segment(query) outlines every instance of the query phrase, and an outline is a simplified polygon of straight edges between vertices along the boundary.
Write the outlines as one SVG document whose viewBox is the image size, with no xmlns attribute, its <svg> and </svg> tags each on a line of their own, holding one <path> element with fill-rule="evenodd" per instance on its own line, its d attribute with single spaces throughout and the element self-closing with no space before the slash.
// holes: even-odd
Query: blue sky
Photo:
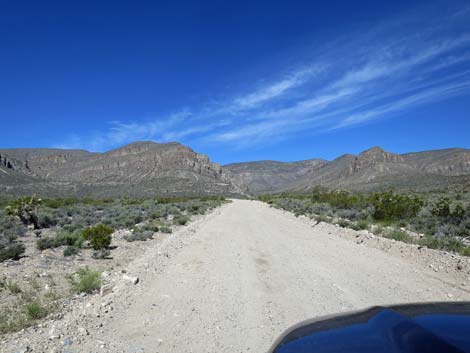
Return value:
<svg viewBox="0 0 470 353">
<path fill-rule="evenodd" d="M 180 141 L 220 163 L 261 159 L 296 160 L 318 157 L 332 159 L 343 153 L 357 153 L 377 144 L 394 153 L 452 147 L 470 148 L 470 2 L 457 0 L 435 1 L 230 1 L 40 1 L 2 0 L 0 4 L 0 99 L 1 147 L 61 147 L 105 151 L 137 140 Z"/>
</svg>

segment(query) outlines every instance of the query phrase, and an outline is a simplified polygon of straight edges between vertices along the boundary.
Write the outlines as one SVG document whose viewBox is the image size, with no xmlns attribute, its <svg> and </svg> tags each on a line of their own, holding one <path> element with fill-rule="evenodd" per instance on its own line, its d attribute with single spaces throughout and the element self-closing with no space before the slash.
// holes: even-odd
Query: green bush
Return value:
<svg viewBox="0 0 470 353">
<path fill-rule="evenodd" d="M 325 223 L 329 222 L 329 220 L 326 216 L 322 215 L 317 215 L 319 216 L 315 216 L 315 220 L 318 222 L 325 222 Z"/>
<path fill-rule="evenodd" d="M 84 240 L 80 231 L 76 231 L 72 233 L 65 230 L 60 230 L 54 238 L 50 237 L 46 237 L 39 239 L 36 243 L 38 249 L 42 251 L 49 248 L 54 248 L 62 246 L 69 246 L 77 248 L 81 248 L 83 244 Z"/>
<path fill-rule="evenodd" d="M 25 247 L 24 244 L 20 243 L 13 242 L 8 244 L 2 245 L 0 247 L 0 262 L 10 259 L 14 260 L 18 260 L 25 251 Z"/>
<path fill-rule="evenodd" d="M 372 229 L 372 233 L 375 235 L 382 235 L 384 231 L 384 228 L 381 226 L 376 226 Z"/>
<path fill-rule="evenodd" d="M 89 241 L 91 246 L 95 250 L 107 249 L 110 245 L 112 240 L 111 235 L 114 231 L 113 227 L 103 224 L 98 224 L 98 225 L 91 227 L 85 229 L 82 233 L 83 238 Z"/>
<path fill-rule="evenodd" d="M 393 230 L 386 232 L 384 235 L 384 237 L 398 241 L 409 243 L 411 243 L 413 242 L 413 238 L 407 233 L 403 231 L 397 230 Z"/>
<path fill-rule="evenodd" d="M 169 234 L 172 233 L 172 229 L 170 227 L 166 226 L 161 226 L 160 228 L 160 232 Z"/>
<path fill-rule="evenodd" d="M 114 229 L 108 225 L 102 224 L 98 224 L 98 225 L 84 229 L 82 232 L 82 235 L 85 240 L 90 241 L 94 236 L 99 235 L 110 235 L 113 233 Z"/>
<path fill-rule="evenodd" d="M 458 239 L 451 237 L 441 237 L 427 236 L 417 242 L 423 246 L 433 249 L 451 251 L 458 253 L 462 253 L 465 254 L 468 248 L 463 242 Z"/>
<path fill-rule="evenodd" d="M 57 224 L 57 221 L 51 213 L 45 213 L 41 212 L 40 214 L 39 212 L 38 220 L 39 226 L 42 228 L 48 228 Z"/>
<path fill-rule="evenodd" d="M 365 230 L 369 228 L 369 222 L 366 220 L 359 220 L 357 223 L 357 228 L 358 226 L 359 230 Z"/>
<path fill-rule="evenodd" d="M 58 232 L 55 238 L 55 240 L 56 246 L 60 246 L 64 245 L 78 247 L 76 248 L 81 248 L 83 244 L 84 240 L 84 239 L 81 232 L 80 231 L 76 231 L 72 232 L 62 230 Z"/>
<path fill-rule="evenodd" d="M 186 216 L 182 215 L 178 215 L 180 216 L 176 216 L 173 220 L 173 223 L 176 225 L 186 225 L 190 220 L 190 218 Z"/>
<path fill-rule="evenodd" d="M 16 282 L 7 280 L 2 280 L 4 281 L 0 281 L 0 288 L 5 288 L 9 290 L 12 294 L 18 294 L 22 292 L 22 290 L 20 286 Z"/>
<path fill-rule="evenodd" d="M 45 238 L 38 239 L 36 243 L 37 248 L 42 251 L 49 248 L 54 248 L 56 247 L 56 243 L 54 238 L 48 237 L 43 237 Z"/>
<path fill-rule="evenodd" d="M 77 255 L 79 252 L 80 250 L 81 249 L 75 246 L 68 246 L 64 249 L 63 253 L 64 257 L 68 257 L 73 255 Z"/>
<path fill-rule="evenodd" d="M 360 231 L 361 229 L 361 227 L 356 223 L 350 223 L 349 228 L 350 228 L 356 231 Z"/>
<path fill-rule="evenodd" d="M 148 223 L 146 224 L 140 228 L 141 230 L 145 231 L 158 232 L 159 230 L 159 225 L 155 223 Z"/>
<path fill-rule="evenodd" d="M 37 320 L 43 318 L 48 315 L 47 314 L 47 310 L 37 302 L 33 302 L 25 304 L 25 312 L 27 316 L 30 320 Z"/>
<path fill-rule="evenodd" d="M 456 204 L 451 214 L 452 219 L 457 223 L 459 223 L 464 220 L 464 219 L 466 216 L 466 211 L 462 205 L 460 204 Z"/>
<path fill-rule="evenodd" d="M 414 217 L 424 205 L 423 201 L 419 198 L 395 193 L 391 191 L 390 192 L 374 193 L 371 198 L 371 202 L 374 207 L 374 211 L 373 215 L 374 219 L 379 220 L 399 221 L 401 219 Z"/>
<path fill-rule="evenodd" d="M 110 246 L 111 242 L 111 235 L 101 234 L 99 234 L 91 238 L 90 243 L 91 247 L 95 250 L 107 249 Z"/>
<path fill-rule="evenodd" d="M 463 256 L 469 256 L 470 258 L 470 246 L 465 246 L 462 250 L 461 248 L 460 254 Z"/>
<path fill-rule="evenodd" d="M 138 241 L 145 241 L 153 238 L 154 231 L 140 231 L 138 230 L 129 235 L 125 236 L 124 239 L 129 242 Z"/>
<path fill-rule="evenodd" d="M 92 293 L 98 290 L 102 286 L 101 274 L 99 271 L 95 271 L 85 268 L 86 269 L 81 269 L 75 274 L 71 278 L 72 287 L 75 293 Z"/>
<path fill-rule="evenodd" d="M 441 197 L 433 206 L 431 210 L 431 212 L 434 216 L 442 218 L 446 218 L 450 217 L 451 213 L 450 208 L 450 200 L 449 198 Z"/>
</svg>

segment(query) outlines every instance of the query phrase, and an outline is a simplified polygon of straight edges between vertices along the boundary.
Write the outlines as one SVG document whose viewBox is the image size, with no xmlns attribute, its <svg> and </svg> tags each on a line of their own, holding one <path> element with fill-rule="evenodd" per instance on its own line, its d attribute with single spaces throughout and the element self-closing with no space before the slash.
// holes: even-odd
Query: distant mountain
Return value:
<svg viewBox="0 0 470 353">
<path fill-rule="evenodd" d="M 121 197 L 145 197 L 159 195 L 189 195 L 214 194 L 237 195 L 248 193 L 254 194 L 287 191 L 306 192 L 317 186 L 341 189 L 360 190 L 381 190 L 390 188 L 422 191 L 452 188 L 470 188 L 470 149 L 451 149 L 401 154 L 388 153 L 378 146 L 356 155 L 346 154 L 332 161 L 314 159 L 295 162 L 262 161 L 230 164 L 222 167 L 210 161 L 208 157 L 197 153 L 188 147 L 178 143 L 137 142 L 103 153 L 94 153 L 82 150 L 48 149 L 0 149 L 0 195 L 38 194 L 52 196 Z"/>
<path fill-rule="evenodd" d="M 219 165 L 210 161 L 207 156 L 195 152 L 191 149 L 178 143 L 170 143 L 136 142 L 120 148 L 103 153 L 96 153 L 80 150 L 40 149 L 0 149 L 0 183 L 6 192 L 12 194 L 21 194 L 34 192 L 58 195 L 97 196 L 101 197 L 124 196 L 144 197 L 151 195 L 210 194 L 239 194 L 243 191 Z"/>
<path fill-rule="evenodd" d="M 257 193 L 261 193 L 276 192 L 291 187 L 301 180 L 307 179 L 317 171 L 327 164 L 327 161 L 320 159 L 313 159 L 309 160 L 288 163 L 275 161 L 264 161 L 240 163 L 228 164 L 223 167 L 231 172 L 238 184 L 246 186 L 250 192 Z"/>
<path fill-rule="evenodd" d="M 246 186 L 250 192 L 255 193 L 290 191 L 307 191 L 316 186 L 323 186 L 331 188 L 358 190 L 382 190 L 388 188 L 422 190 L 444 189 L 459 186 L 470 186 L 470 150 L 464 149 L 450 149 L 403 154 L 396 154 L 384 151 L 381 147 L 374 147 L 357 155 L 345 154 L 330 162 L 315 159 L 299 162 L 268 162 L 264 161 L 232 164 L 224 166 L 236 176 L 238 182 Z"/>
</svg>

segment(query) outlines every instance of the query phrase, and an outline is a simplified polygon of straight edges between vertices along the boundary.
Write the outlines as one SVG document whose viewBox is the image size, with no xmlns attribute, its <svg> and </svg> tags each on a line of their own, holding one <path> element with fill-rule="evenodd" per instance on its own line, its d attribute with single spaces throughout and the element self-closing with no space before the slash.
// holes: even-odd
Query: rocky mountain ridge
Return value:
<svg viewBox="0 0 470 353">
<path fill-rule="evenodd" d="M 143 197 L 147 195 L 163 194 L 168 195 L 193 194 L 239 194 L 243 192 L 242 188 L 234 182 L 232 177 L 219 165 L 210 161 L 208 157 L 197 153 L 188 147 L 178 143 L 137 142 L 103 153 L 96 153 L 80 150 L 38 149 L 9 149 L 0 150 L 0 155 L 15 161 L 15 168 L 2 168 L 3 174 L 9 175 L 10 182 L 2 186 L 8 191 L 20 191 L 33 188 L 35 184 L 57 189 L 57 193 L 85 196 L 130 196 Z M 32 184 L 29 188 L 18 180 L 25 178 Z"/>
<path fill-rule="evenodd" d="M 402 154 L 396 154 L 388 152 L 379 147 L 374 147 L 357 155 L 345 154 L 331 161 L 327 161 L 315 159 L 301 162 L 275 162 L 277 167 L 267 167 L 266 161 L 230 164 L 224 167 L 238 176 L 238 182 L 246 186 L 250 192 L 256 193 L 290 191 L 307 191 L 316 186 L 357 190 L 377 190 L 389 188 L 419 190 L 428 190 L 452 187 L 460 183 L 468 187 L 470 179 L 470 150 L 459 148 Z M 278 182 L 281 177 L 278 172 L 282 169 L 290 178 Z M 316 166 L 310 170 L 305 170 L 301 166 L 313 162 Z M 298 172 L 303 169 L 303 173 Z"/>
<path fill-rule="evenodd" d="M 306 192 L 317 186 L 356 190 L 378 190 L 390 188 L 412 190 L 430 190 L 454 187 L 466 187 L 470 185 L 470 150 L 458 148 L 401 154 L 388 152 L 379 147 L 374 147 L 357 155 L 345 154 L 331 161 L 315 159 L 294 162 L 262 161 L 229 164 L 224 166 L 211 162 L 208 156 L 197 153 L 188 147 L 176 142 L 168 143 L 136 142 L 104 153 L 97 153 L 79 150 L 21 148 L 17 149 L 0 149 L 0 190 L 6 195 L 13 195 L 37 193 L 49 196 L 127 197 L 146 197 L 150 195 L 167 195 L 220 194 L 231 195 L 269 193 L 287 191 Z"/>
</svg>

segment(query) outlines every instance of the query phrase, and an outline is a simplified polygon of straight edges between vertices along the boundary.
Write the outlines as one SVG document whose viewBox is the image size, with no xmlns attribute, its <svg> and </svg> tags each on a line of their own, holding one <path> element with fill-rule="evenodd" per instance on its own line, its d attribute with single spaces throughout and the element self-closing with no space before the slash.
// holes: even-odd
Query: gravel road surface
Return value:
<svg viewBox="0 0 470 353">
<path fill-rule="evenodd" d="M 113 342 L 111 351 L 136 352 L 265 352 L 277 336 L 294 323 L 312 317 L 358 309 L 374 305 L 440 300 L 470 299 L 469 293 L 436 276 L 431 269 L 417 268 L 413 263 L 390 255 L 381 250 L 359 245 L 355 242 L 322 232 L 290 215 L 259 202 L 234 200 L 191 228 L 185 242 L 170 255 L 160 252 L 160 257 L 167 257 L 164 267 L 148 276 L 140 285 L 139 292 L 129 298 L 130 303 L 119 310 L 107 321 L 101 339 L 106 342 Z"/>
</svg>

